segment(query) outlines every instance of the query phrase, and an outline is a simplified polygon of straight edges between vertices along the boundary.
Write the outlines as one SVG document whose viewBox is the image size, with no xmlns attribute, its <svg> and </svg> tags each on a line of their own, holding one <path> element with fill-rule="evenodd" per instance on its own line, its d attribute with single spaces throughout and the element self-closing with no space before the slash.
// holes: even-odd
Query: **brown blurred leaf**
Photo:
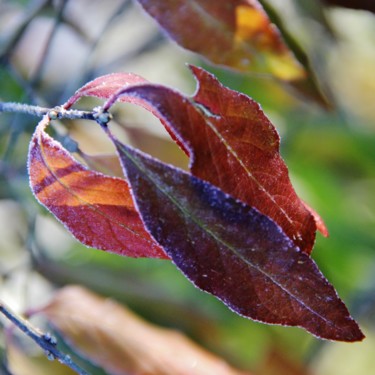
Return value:
<svg viewBox="0 0 375 375">
<path fill-rule="evenodd" d="M 311 374 L 303 364 L 299 363 L 297 359 L 293 359 L 285 354 L 280 348 L 275 347 L 271 347 L 266 356 L 263 362 L 259 367 L 256 373 L 258 375 L 307 375 Z"/>
<path fill-rule="evenodd" d="M 146 12 L 155 19 L 168 35 L 182 47 L 197 53 L 201 55 L 213 63 L 246 73 L 257 73 L 271 75 L 282 82 L 295 93 L 313 100 L 324 107 L 330 106 L 315 79 L 307 67 L 302 65 L 288 45 L 284 41 L 278 29 L 272 21 L 258 0 L 234 0 L 220 1 L 198 0 L 193 1 L 173 0 L 138 0 Z"/>
<path fill-rule="evenodd" d="M 236 375 L 245 374 L 229 366 L 225 361 L 201 348 L 180 333 L 155 326 L 143 320 L 124 307 L 113 301 L 100 297 L 81 287 L 75 286 L 69 286 L 58 292 L 50 304 L 41 310 L 52 324 L 78 351 L 111 374 L 164 375 L 188 375 L 195 374 Z"/>
<path fill-rule="evenodd" d="M 282 80 L 291 81 L 305 78 L 305 71 L 284 43 L 277 29 L 270 21 L 259 2 L 255 0 L 244 0 L 216 1 L 199 0 L 187 2 L 180 0 L 156 1 L 138 0 L 143 7 L 160 25 L 168 34 L 174 40 L 183 47 L 200 54 L 215 63 L 246 72 L 250 71 L 264 73 L 269 73 Z"/>
</svg>

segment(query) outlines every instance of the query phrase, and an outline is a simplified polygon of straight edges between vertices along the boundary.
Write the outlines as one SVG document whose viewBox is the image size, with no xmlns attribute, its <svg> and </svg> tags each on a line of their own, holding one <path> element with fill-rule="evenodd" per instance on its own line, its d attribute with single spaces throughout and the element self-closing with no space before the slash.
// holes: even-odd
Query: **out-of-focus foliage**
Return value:
<svg viewBox="0 0 375 375">
<path fill-rule="evenodd" d="M 375 117 L 374 94 L 375 90 L 374 15 L 368 12 L 336 8 L 321 8 L 315 13 L 300 6 L 308 2 L 269 0 L 280 19 L 310 59 L 313 69 L 335 99 L 336 110 L 325 112 L 292 96 L 277 83 L 257 77 L 235 74 L 209 66 L 225 85 L 251 95 L 272 119 L 281 134 L 282 154 L 289 167 L 292 179 L 300 195 L 323 216 L 330 232 L 328 240 L 319 236 L 313 255 L 324 272 L 345 299 L 369 338 L 362 343 L 350 345 L 321 342 L 296 329 L 260 325 L 236 316 L 215 300 L 193 288 L 168 262 L 157 260 L 135 260 L 91 250 L 79 245 L 37 205 L 29 190 L 25 166 L 28 142 L 38 120 L 19 115 L 1 115 L 0 120 L 0 273 L 0 296 L 20 310 L 39 305 L 49 299 L 52 287 L 75 283 L 84 285 L 106 296 L 112 296 L 155 323 L 182 330 L 204 346 L 235 365 L 250 369 L 262 368 L 262 363 L 268 360 L 271 346 L 277 344 L 297 362 L 308 363 L 311 374 L 326 375 L 347 371 L 336 366 L 347 363 L 356 367 L 351 371 L 357 375 L 368 375 L 372 369 L 375 304 L 375 237 L 373 228 L 375 224 Z M 8 47 L 8 53 L 0 61 L 0 100 L 5 101 L 31 102 L 53 106 L 60 103 L 89 78 L 115 71 L 131 71 L 154 81 L 169 85 L 191 93 L 193 84 L 183 62 L 197 63 L 197 57 L 180 50 L 161 36 L 150 19 L 128 1 L 99 1 L 77 0 L 67 2 L 61 20 L 56 22 L 59 7 L 66 2 L 49 2 L 39 11 L 40 1 L 1 1 L 0 6 L 0 54 Z M 129 106 L 119 110 L 116 117 L 122 123 L 115 132 L 124 142 L 137 140 L 137 146 L 155 155 L 163 151 L 152 149 L 153 144 L 167 144 L 162 127 L 150 116 Z M 103 143 L 102 130 L 78 121 L 55 127 L 54 132 L 70 151 L 76 148 L 75 140 L 84 153 L 114 152 L 109 142 Z M 177 147 L 170 145 L 170 154 L 162 156 L 173 164 L 175 159 L 186 161 Z M 147 133 L 148 143 L 137 137 L 140 121 L 146 125 L 140 130 Z M 10 40 L 26 21 L 27 26 L 18 40 Z M 55 24 L 56 32 L 48 43 Z"/>
<path fill-rule="evenodd" d="M 194 373 L 205 375 L 215 374 L 220 375 L 248 375 L 231 367 L 221 359 L 202 349 L 182 334 L 172 330 L 163 329 L 148 323 L 124 307 L 114 302 L 98 296 L 81 287 L 71 286 L 62 289 L 41 312 L 75 348 L 93 362 L 101 366 L 110 373 L 116 375 L 129 374 L 172 375 L 178 374 L 187 375 Z"/>
</svg>

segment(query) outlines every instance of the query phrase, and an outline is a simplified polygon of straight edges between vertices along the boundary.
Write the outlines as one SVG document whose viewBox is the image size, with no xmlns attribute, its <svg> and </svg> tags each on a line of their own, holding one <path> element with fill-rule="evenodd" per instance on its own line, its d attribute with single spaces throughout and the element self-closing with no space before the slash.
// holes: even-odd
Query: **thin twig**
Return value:
<svg viewBox="0 0 375 375">
<path fill-rule="evenodd" d="M 120 4 L 106 21 L 104 25 L 100 31 L 92 42 L 86 55 L 80 67 L 77 71 L 75 75 L 66 86 L 64 92 L 62 93 L 62 97 L 61 101 L 65 101 L 68 96 L 70 92 L 74 91 L 74 87 L 82 86 L 83 83 L 90 80 L 93 72 L 94 71 L 93 66 L 93 56 L 96 51 L 98 46 L 102 41 L 104 36 L 113 25 L 115 22 L 115 20 L 129 10 L 132 5 L 132 2 L 128 0 L 123 0 Z"/>
<path fill-rule="evenodd" d="M 18 43 L 21 39 L 25 31 L 36 16 L 39 14 L 50 4 L 51 0 L 43 0 L 38 2 L 34 9 L 27 9 L 24 14 L 24 19 L 20 23 L 17 28 L 5 44 L 0 51 L 0 64 L 4 64 L 8 62 Z"/>
<path fill-rule="evenodd" d="M 24 104 L 20 103 L 8 102 L 0 102 L 0 112 L 8 112 L 23 113 L 39 117 L 41 117 L 48 114 L 52 120 L 57 119 L 82 119 L 95 120 L 95 112 L 76 110 L 66 110 L 61 107 L 56 107 L 52 109 L 38 106 Z"/>
<path fill-rule="evenodd" d="M 46 355 L 48 359 L 53 360 L 57 359 L 61 363 L 69 367 L 77 373 L 81 375 L 88 375 L 88 373 L 73 362 L 70 356 L 62 352 L 56 347 L 57 343 L 56 339 L 48 333 L 44 333 L 39 330 L 35 328 L 26 320 L 12 311 L 10 308 L 0 301 L 0 312 L 4 315 L 13 323 L 36 343 L 40 347 L 44 350 Z"/>
</svg>

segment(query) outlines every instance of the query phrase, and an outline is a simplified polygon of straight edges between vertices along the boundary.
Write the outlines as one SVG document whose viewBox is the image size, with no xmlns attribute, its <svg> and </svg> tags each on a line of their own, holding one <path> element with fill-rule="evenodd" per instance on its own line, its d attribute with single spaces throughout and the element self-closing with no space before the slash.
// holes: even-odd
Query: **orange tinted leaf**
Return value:
<svg viewBox="0 0 375 375">
<path fill-rule="evenodd" d="M 312 208 L 303 201 L 302 202 L 307 210 L 310 212 L 314 219 L 317 230 L 319 230 L 323 236 L 328 237 L 329 235 L 329 231 L 320 215 Z"/>
<path fill-rule="evenodd" d="M 112 374 L 183 375 L 197 374 L 204 375 L 240 375 L 245 373 L 235 370 L 220 358 L 215 356 L 197 345 L 180 333 L 155 326 L 141 319 L 129 310 L 113 301 L 98 296 L 80 287 L 67 287 L 57 293 L 51 303 L 42 310 L 45 315 L 52 324 L 80 353 Z"/>
<path fill-rule="evenodd" d="M 121 179 L 106 176 L 100 173 L 89 170 L 75 160 L 71 156 L 63 147 L 44 132 L 44 128 L 48 125 L 48 117 L 45 117 L 38 126 L 30 143 L 29 156 L 29 169 L 30 183 L 32 190 L 39 202 L 52 212 L 80 242 L 88 246 L 132 257 L 148 257 L 167 258 L 165 254 L 146 232 L 132 201 L 127 183 Z"/>
<path fill-rule="evenodd" d="M 250 72 L 270 73 L 276 77 L 285 80 L 298 80 L 305 78 L 305 71 L 284 43 L 277 29 L 271 22 L 259 2 L 255 0 L 231 0 L 223 1 L 201 0 L 190 1 L 176 0 L 138 0 L 144 8 L 167 32 L 181 46 L 198 53 L 204 56 L 214 63 L 227 66 L 245 72 Z"/>
<path fill-rule="evenodd" d="M 234 197 L 257 209 L 274 220 L 302 251 L 310 253 L 313 248 L 317 226 L 312 213 L 305 207 L 305 203 L 297 196 L 290 181 L 287 168 L 279 153 L 279 137 L 276 130 L 259 105 L 247 96 L 229 89 L 221 85 L 214 76 L 197 67 L 190 67 L 198 81 L 198 89 L 193 98 L 185 97 L 179 93 L 163 86 L 147 84 L 140 86 L 123 88 L 107 102 L 112 105 L 116 99 L 124 101 L 130 100 L 134 97 L 147 103 L 142 106 L 153 106 L 152 111 L 175 137 L 190 157 L 190 168 L 193 175 L 208 181 Z M 325 233 L 322 220 L 318 228 Z"/>
</svg>

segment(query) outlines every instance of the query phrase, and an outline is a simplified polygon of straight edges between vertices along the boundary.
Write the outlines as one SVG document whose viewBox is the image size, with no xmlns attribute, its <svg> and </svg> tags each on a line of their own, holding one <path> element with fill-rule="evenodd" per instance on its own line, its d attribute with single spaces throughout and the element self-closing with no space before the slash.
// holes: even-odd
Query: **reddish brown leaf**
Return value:
<svg viewBox="0 0 375 375">
<path fill-rule="evenodd" d="M 111 374 L 184 375 L 198 374 L 203 375 L 235 375 L 246 374 L 231 367 L 223 360 L 200 347 L 180 333 L 155 326 L 143 320 L 127 309 L 113 301 L 98 296 L 80 287 L 67 287 L 58 292 L 52 301 L 42 311 L 48 319 L 58 330 L 78 351 Z"/>
<path fill-rule="evenodd" d="M 333 288 L 320 272 L 311 258 L 300 251 L 273 221 L 256 210 L 230 197 L 214 186 L 185 172 L 166 165 L 121 143 L 113 138 L 129 181 L 136 204 L 145 225 L 155 239 L 172 259 L 178 268 L 198 287 L 218 297 L 231 309 L 244 316 L 267 323 L 302 327 L 316 336 L 327 339 L 347 341 L 362 340 L 364 336 Z"/>
<path fill-rule="evenodd" d="M 127 183 L 123 179 L 109 177 L 97 172 L 88 170 L 71 157 L 63 147 L 44 132 L 44 128 L 48 125 L 48 117 L 45 117 L 38 126 L 30 143 L 29 158 L 29 169 L 30 183 L 32 190 L 39 202 L 53 213 L 79 241 L 88 246 L 117 253 L 123 255 L 135 257 L 148 257 L 167 258 L 166 254 L 152 239 L 146 231 L 134 206 Z"/>
<path fill-rule="evenodd" d="M 305 366 L 289 353 L 286 353 L 277 346 L 272 345 L 267 351 L 266 356 L 263 361 L 257 369 L 256 373 L 260 375 L 312 375 L 306 366 Z"/>
<path fill-rule="evenodd" d="M 271 73 L 278 78 L 289 81 L 302 79 L 306 76 L 304 69 L 297 61 L 284 43 L 277 29 L 270 21 L 259 2 L 255 0 L 231 0 L 223 1 L 201 0 L 188 1 L 178 0 L 138 0 L 147 12 L 166 30 L 170 37 L 183 47 L 198 53 L 204 56 L 214 63 L 224 65 L 245 72 Z"/>
<path fill-rule="evenodd" d="M 68 109 L 73 105 L 82 97 L 86 96 L 102 98 L 108 98 L 112 96 L 115 92 L 126 87 L 144 83 L 148 82 L 145 79 L 135 74 L 127 73 L 114 73 L 99 77 L 89 82 L 85 85 L 76 91 L 76 93 L 62 106 L 66 109 Z"/>
<path fill-rule="evenodd" d="M 314 242 L 316 229 L 320 230 L 323 235 L 328 236 L 328 231 L 323 221 L 318 214 L 297 197 L 289 178 L 288 170 L 279 153 L 279 137 L 275 129 L 258 104 L 245 95 L 236 92 L 221 85 L 214 76 L 199 68 L 191 67 L 193 72 L 199 83 L 198 90 L 193 99 L 214 114 L 211 122 L 221 146 L 225 146 L 229 158 L 226 165 L 227 177 L 212 173 L 212 169 L 208 168 L 204 169 L 202 164 L 193 165 L 192 170 L 194 174 L 216 185 L 221 181 L 219 186 L 224 190 L 245 202 L 256 207 L 263 213 L 269 216 L 277 222 L 288 236 L 304 251 L 311 252 Z M 233 176 L 242 175 L 243 180 L 230 178 L 229 170 Z M 212 137 L 207 136 L 206 141 L 212 143 Z"/>
<path fill-rule="evenodd" d="M 327 233 L 323 222 L 317 214 L 315 221 L 313 215 L 295 193 L 290 181 L 287 168 L 279 153 L 279 137 L 275 129 L 258 104 L 248 97 L 223 86 L 212 75 L 197 67 L 191 68 L 199 83 L 198 91 L 193 98 L 187 98 L 175 91 L 162 86 L 147 84 L 135 87 L 128 87 L 121 90 L 108 101 L 104 107 L 107 109 L 119 98 L 123 101 L 136 99 L 145 101 L 144 107 L 153 106 L 152 112 L 157 116 L 183 147 L 190 156 L 191 163 L 190 167 L 193 174 L 219 187 L 227 193 L 256 208 L 261 212 L 276 221 L 299 248 L 307 253 L 311 252 L 315 241 L 316 221 L 323 234 Z"/>
</svg>

